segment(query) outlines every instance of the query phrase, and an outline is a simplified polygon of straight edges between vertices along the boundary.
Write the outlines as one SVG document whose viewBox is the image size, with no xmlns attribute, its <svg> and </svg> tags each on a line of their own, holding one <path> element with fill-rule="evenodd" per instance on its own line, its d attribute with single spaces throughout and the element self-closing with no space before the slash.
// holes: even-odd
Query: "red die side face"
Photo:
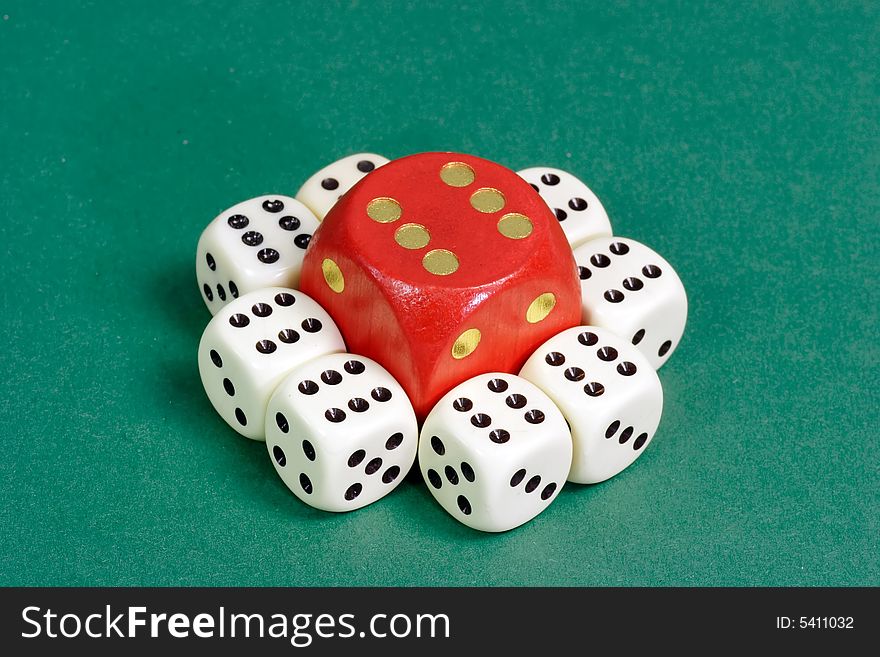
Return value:
<svg viewBox="0 0 880 657">
<path fill-rule="evenodd" d="M 517 372 L 531 352 L 548 338 L 580 322 L 580 290 L 572 251 L 554 215 L 529 184 L 507 168 L 481 158 L 454 153 L 425 153 L 398 159 L 368 174 L 334 206 L 313 236 L 303 264 L 300 288 L 323 306 L 336 321 L 350 351 L 372 358 L 388 369 L 406 390 L 421 420 L 444 393 L 462 381 L 488 371 Z"/>
</svg>

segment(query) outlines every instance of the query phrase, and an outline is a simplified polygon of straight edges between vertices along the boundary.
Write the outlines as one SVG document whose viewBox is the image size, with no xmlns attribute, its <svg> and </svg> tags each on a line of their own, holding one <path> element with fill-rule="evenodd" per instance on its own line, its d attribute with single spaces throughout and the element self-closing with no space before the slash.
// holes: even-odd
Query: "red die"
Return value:
<svg viewBox="0 0 880 657">
<path fill-rule="evenodd" d="M 509 169 L 487 160 L 462 154 L 427 153 L 401 158 L 371 172 L 338 201 L 314 234 L 302 266 L 300 289 L 318 301 L 334 318 L 350 351 L 375 359 L 389 370 L 407 391 L 419 418 L 423 418 L 446 391 L 468 378 L 489 371 L 517 372 L 531 352 L 547 339 L 580 321 L 580 286 L 571 249 L 553 213 L 530 185 Z"/>
</svg>

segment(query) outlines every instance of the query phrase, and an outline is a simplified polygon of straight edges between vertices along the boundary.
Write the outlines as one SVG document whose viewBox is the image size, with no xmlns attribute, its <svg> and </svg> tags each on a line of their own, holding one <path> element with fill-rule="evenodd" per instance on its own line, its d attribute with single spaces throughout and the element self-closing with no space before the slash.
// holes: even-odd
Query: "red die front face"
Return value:
<svg viewBox="0 0 880 657">
<path fill-rule="evenodd" d="M 530 185 L 509 169 L 479 157 L 450 153 L 425 153 L 398 159 L 370 173 L 334 206 L 313 236 L 303 264 L 300 288 L 323 306 L 336 321 L 350 351 L 375 359 L 391 372 L 407 392 L 421 420 L 444 393 L 462 381 L 488 371 L 516 372 L 535 348 L 550 337 L 580 322 L 580 290 L 572 251 L 554 215 Z"/>
</svg>

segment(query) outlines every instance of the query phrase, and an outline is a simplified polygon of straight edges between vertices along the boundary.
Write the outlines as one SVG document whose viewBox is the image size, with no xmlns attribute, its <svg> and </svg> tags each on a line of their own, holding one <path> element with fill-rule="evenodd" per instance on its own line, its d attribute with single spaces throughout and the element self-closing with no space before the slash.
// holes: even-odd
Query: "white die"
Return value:
<svg viewBox="0 0 880 657">
<path fill-rule="evenodd" d="M 656 372 L 640 351 L 607 329 L 591 326 L 579 326 L 567 330 L 546 341 L 527 361 L 519 374 L 543 390 L 558 406 L 570 425 L 574 447 L 572 466 L 567 480 L 578 483 L 596 483 L 612 477 L 630 465 L 645 449 L 653 437 L 661 417 L 663 398 L 662 388 Z"/>
<path fill-rule="evenodd" d="M 198 362 L 201 379 L 211 403 L 227 423 L 242 435 L 255 440 L 264 440 L 264 425 L 267 403 L 276 387 L 287 373 L 307 361 L 320 356 L 345 350 L 343 339 L 331 317 L 313 300 L 301 292 L 287 288 L 275 287 L 260 290 L 244 295 L 228 304 L 214 316 L 205 329 L 199 345 Z"/>
<path fill-rule="evenodd" d="M 645 245 L 630 239 L 614 237 L 593 240 L 575 249 L 574 254 L 581 282 L 583 323 L 608 328 L 638 347 L 655 369 L 661 367 L 675 350 L 683 333 L 687 316 L 687 297 L 680 278 L 667 261 Z"/>
<path fill-rule="evenodd" d="M 304 183 L 294 197 L 310 208 L 319 220 L 323 219 L 336 202 L 358 182 L 371 171 L 389 162 L 388 158 L 372 153 L 358 153 L 341 159 L 332 163 L 316 172 Z"/>
<path fill-rule="evenodd" d="M 269 402 L 266 417 L 267 447 L 277 473 L 296 496 L 310 506 L 329 511 L 350 511 L 367 505 L 387 495 L 402 481 L 414 462 L 418 437 L 417 421 L 411 404 L 402 388 L 388 372 L 373 360 L 353 354 L 332 354 L 311 361 L 293 371 L 279 386 Z"/>
<path fill-rule="evenodd" d="M 419 439 L 419 465 L 429 490 L 445 510 L 462 523 L 481 531 L 500 532 L 514 528 L 537 516 L 555 499 L 568 474 L 572 457 L 571 435 L 561 412 L 538 387 L 512 374 L 490 373 L 477 376 L 456 386 L 439 401 L 426 418 Z"/>
<path fill-rule="evenodd" d="M 270 286 L 297 287 L 305 251 L 318 222 L 313 213 L 300 202 L 287 196 L 270 195 L 253 198 L 233 206 L 216 217 L 203 231 L 197 247 L 196 268 L 197 278 L 202 297 L 212 314 L 240 295 Z"/>
<path fill-rule="evenodd" d="M 570 244 L 574 248 L 587 241 L 599 237 L 612 235 L 612 229 L 607 213 L 598 198 L 583 182 L 573 175 L 560 169 L 545 167 L 532 167 L 516 173 L 531 184 L 555 214 Z"/>
</svg>

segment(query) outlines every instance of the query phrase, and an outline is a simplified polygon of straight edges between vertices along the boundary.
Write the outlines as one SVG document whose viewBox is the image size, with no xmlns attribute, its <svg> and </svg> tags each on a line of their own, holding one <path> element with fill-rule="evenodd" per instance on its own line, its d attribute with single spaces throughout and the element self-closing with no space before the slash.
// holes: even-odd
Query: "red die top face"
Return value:
<svg viewBox="0 0 880 657">
<path fill-rule="evenodd" d="M 449 289 L 490 285 L 518 270 L 531 258 L 534 242 L 544 240 L 549 229 L 558 230 L 557 221 L 549 215 L 546 205 L 527 184 L 522 184 L 512 172 L 494 163 L 472 157 L 438 153 L 412 156 L 396 161 L 391 169 L 376 171 L 345 205 L 360 206 L 360 220 L 351 221 L 350 231 L 365 260 L 375 263 L 384 262 L 383 272 L 408 284 L 420 287 L 433 286 Z"/>
<path fill-rule="evenodd" d="M 368 174 L 335 205 L 314 235 L 303 264 L 301 288 L 325 307 L 340 327 L 350 351 L 376 359 L 396 377 L 408 392 L 419 416 L 424 417 L 438 398 L 459 382 L 485 371 L 515 371 L 541 342 L 564 329 L 577 324 L 580 317 L 579 283 L 571 250 L 554 215 L 530 185 L 512 171 L 487 160 L 462 154 L 426 153 L 398 159 Z"/>
</svg>

